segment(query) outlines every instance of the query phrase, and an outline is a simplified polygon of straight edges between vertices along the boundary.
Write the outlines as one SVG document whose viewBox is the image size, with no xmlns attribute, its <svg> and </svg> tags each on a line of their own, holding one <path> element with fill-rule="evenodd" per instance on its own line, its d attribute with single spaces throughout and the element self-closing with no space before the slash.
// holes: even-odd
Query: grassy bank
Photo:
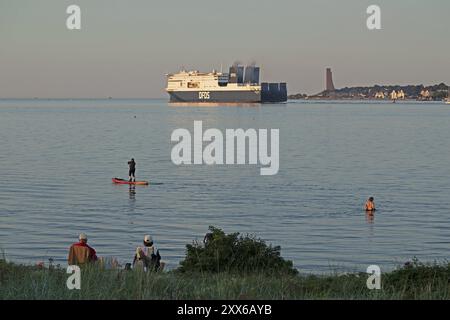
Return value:
<svg viewBox="0 0 450 320">
<path fill-rule="evenodd" d="M 274 276 L 261 274 L 241 275 L 226 273 L 213 274 L 209 273 L 201 274 L 169 272 L 146 274 L 134 271 L 116 270 L 101 270 L 93 268 L 83 270 L 81 278 L 81 290 L 67 290 L 66 283 L 68 276 L 64 269 L 17 265 L 0 260 L 0 299 L 450 299 L 450 264 L 426 265 L 418 263 L 382 275 L 382 290 L 368 290 L 366 286 L 367 274 L 331 275 L 327 276 L 295 275 Z"/>
</svg>

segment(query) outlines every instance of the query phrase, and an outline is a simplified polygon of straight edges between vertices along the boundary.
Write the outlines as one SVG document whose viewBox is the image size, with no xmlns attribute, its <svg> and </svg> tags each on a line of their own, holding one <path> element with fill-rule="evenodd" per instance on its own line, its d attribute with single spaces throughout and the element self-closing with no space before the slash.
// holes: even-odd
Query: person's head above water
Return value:
<svg viewBox="0 0 450 320">
<path fill-rule="evenodd" d="M 131 158 L 131 161 L 134 161 L 134 158 Z"/>
<path fill-rule="evenodd" d="M 370 197 L 369 200 L 369 201 L 373 202 L 374 201 L 374 197 Z"/>
</svg>

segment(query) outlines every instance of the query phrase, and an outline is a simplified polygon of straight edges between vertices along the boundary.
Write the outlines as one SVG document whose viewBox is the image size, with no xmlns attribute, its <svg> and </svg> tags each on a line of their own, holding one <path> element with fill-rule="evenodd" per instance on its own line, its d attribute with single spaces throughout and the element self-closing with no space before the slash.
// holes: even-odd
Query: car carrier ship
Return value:
<svg viewBox="0 0 450 320">
<path fill-rule="evenodd" d="M 260 68 L 256 66 L 252 65 L 244 67 L 236 64 L 231 66 L 228 73 L 217 72 L 214 70 L 209 73 L 204 73 L 197 71 L 190 71 L 182 70 L 178 73 L 167 75 L 167 86 L 166 91 L 170 97 L 170 102 L 181 103 L 191 102 L 202 103 L 277 103 L 287 101 L 287 87 L 286 83 L 259 83 Z"/>
</svg>

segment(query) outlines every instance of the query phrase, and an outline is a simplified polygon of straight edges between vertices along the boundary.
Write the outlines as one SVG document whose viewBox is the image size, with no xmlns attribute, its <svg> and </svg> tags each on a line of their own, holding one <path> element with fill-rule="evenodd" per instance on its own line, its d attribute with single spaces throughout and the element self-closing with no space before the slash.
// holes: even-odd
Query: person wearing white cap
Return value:
<svg viewBox="0 0 450 320">
<path fill-rule="evenodd" d="M 152 269 L 156 271 L 160 268 L 160 263 L 161 257 L 158 249 L 154 246 L 153 239 L 150 235 L 145 235 L 143 240 L 144 248 L 140 247 L 137 247 L 133 262 L 133 266 L 136 266 L 138 262 L 142 261 L 145 271 Z"/>
<path fill-rule="evenodd" d="M 81 233 L 79 236 L 79 242 L 72 244 L 69 250 L 68 263 L 70 265 L 78 265 L 97 261 L 97 257 L 95 249 L 94 249 L 87 244 L 88 239 L 86 233 Z"/>
<path fill-rule="evenodd" d="M 155 254 L 155 251 L 156 249 L 154 245 L 152 237 L 150 235 L 146 235 L 144 236 L 144 240 L 143 242 L 146 249 L 146 253 L 148 257 L 149 256 L 152 254 Z"/>
</svg>

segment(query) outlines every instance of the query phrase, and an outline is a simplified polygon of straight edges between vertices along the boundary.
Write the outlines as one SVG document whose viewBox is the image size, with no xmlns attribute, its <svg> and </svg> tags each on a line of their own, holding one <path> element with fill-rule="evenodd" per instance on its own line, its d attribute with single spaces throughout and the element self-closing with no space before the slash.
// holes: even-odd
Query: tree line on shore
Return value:
<svg viewBox="0 0 450 320">
<path fill-rule="evenodd" d="M 367 99 L 375 99 L 381 96 L 385 99 L 389 99 L 390 95 L 393 91 L 399 92 L 401 91 L 405 94 L 405 98 L 409 99 L 427 101 L 441 101 L 449 97 L 449 86 L 444 83 L 436 84 L 435 85 L 427 86 L 422 84 L 418 85 L 382 85 L 366 86 L 346 87 L 339 89 L 337 89 L 333 92 L 324 91 L 315 95 L 309 95 L 300 93 L 289 95 L 288 98 L 293 100 L 300 99 L 328 98 Z"/>
</svg>

